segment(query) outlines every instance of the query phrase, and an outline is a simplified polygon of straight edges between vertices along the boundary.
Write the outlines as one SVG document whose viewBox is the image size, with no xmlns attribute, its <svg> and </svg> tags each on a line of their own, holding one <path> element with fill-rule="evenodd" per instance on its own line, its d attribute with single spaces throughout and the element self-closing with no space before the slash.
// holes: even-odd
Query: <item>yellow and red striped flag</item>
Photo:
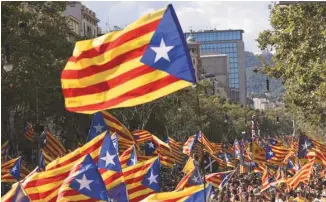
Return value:
<svg viewBox="0 0 326 202">
<path fill-rule="evenodd" d="M 268 170 L 267 166 L 265 166 L 264 171 L 262 175 L 262 176 L 261 180 L 262 178 L 261 192 L 265 191 L 266 190 L 270 187 L 270 179 Z"/>
<path fill-rule="evenodd" d="M 34 142 L 34 131 L 33 127 L 31 123 L 27 122 L 24 129 L 24 136 L 29 140 L 33 142 Z"/>
<path fill-rule="evenodd" d="M 252 160 L 256 162 L 260 162 L 265 163 L 266 161 L 266 152 L 264 148 L 263 148 L 255 142 L 252 142 Z"/>
<path fill-rule="evenodd" d="M 214 154 L 214 147 L 211 143 L 201 131 L 199 133 L 198 141 L 202 143 L 205 147 L 206 151 L 208 151 L 210 153 Z"/>
<path fill-rule="evenodd" d="M 169 137 L 168 138 L 168 143 L 170 147 L 176 163 L 182 165 L 185 161 L 186 156 L 182 151 L 183 149 L 182 144 L 183 146 L 182 142 L 178 142 L 173 139 Z"/>
<path fill-rule="evenodd" d="M 3 163 L 7 161 L 8 159 L 9 143 L 8 139 L 4 144 L 1 145 L 1 162 Z"/>
<path fill-rule="evenodd" d="M 192 170 L 188 171 L 188 173 L 180 180 L 175 189 L 177 191 L 179 191 L 185 188 L 187 183 L 189 179 L 193 174 L 194 169 L 195 171 L 195 166 Z"/>
<path fill-rule="evenodd" d="M 126 167 L 128 168 L 123 169 L 123 174 L 125 182 L 127 186 L 127 190 L 129 197 L 129 202 L 136 202 L 140 201 L 149 195 L 155 192 L 151 189 L 142 184 L 142 182 L 147 172 L 151 166 L 157 159 L 157 156 L 146 161 L 137 164 L 132 166 Z"/>
<path fill-rule="evenodd" d="M 194 71 L 187 45 L 181 27 L 171 4 L 168 7 L 144 16 L 128 26 L 124 30 L 110 33 L 94 39 L 86 40 L 77 42 L 72 56 L 66 65 L 61 75 L 61 79 L 63 94 L 65 98 L 65 106 L 68 111 L 91 114 L 97 111 L 108 109 L 134 106 L 152 101 L 189 86 L 196 82 Z"/>
<path fill-rule="evenodd" d="M 16 164 L 21 158 L 22 157 L 18 157 L 14 159 L 12 159 L 6 162 L 1 165 L 1 182 L 6 182 L 8 183 L 17 182 L 17 180 L 15 176 L 14 177 L 12 173 L 14 170 L 13 169 Z M 29 174 L 30 172 L 25 166 L 21 164 L 21 166 L 17 165 L 16 169 L 20 169 L 19 174 L 21 179 L 22 178 L 23 178 Z M 15 171 L 16 173 L 17 171 L 17 170 Z"/>
<path fill-rule="evenodd" d="M 315 159 L 315 163 L 317 163 L 325 167 L 326 167 L 326 157 L 321 151 L 316 149 L 312 149 L 312 151 L 309 151 L 306 156 L 307 156 L 308 159 Z"/>
<path fill-rule="evenodd" d="M 45 152 L 46 151 L 41 150 L 42 153 L 44 158 L 45 165 L 47 165 L 56 159 L 52 157 Z"/>
<path fill-rule="evenodd" d="M 101 113 L 104 119 L 104 120 L 108 127 L 110 131 L 110 134 L 118 133 L 119 145 L 120 147 L 120 140 L 121 138 L 129 141 L 127 147 L 128 148 L 134 144 L 136 143 L 134 138 L 130 131 L 115 117 L 110 113 L 106 111 L 102 111 Z M 127 143 L 125 140 L 124 143 Z"/>
<path fill-rule="evenodd" d="M 25 191 L 33 202 L 56 201 L 58 194 L 59 189 L 63 182 L 68 176 L 73 166 L 82 161 L 87 154 L 88 154 L 94 159 L 95 163 L 98 159 L 100 151 L 106 132 L 105 132 L 97 136 L 83 146 L 64 156 L 56 159 L 46 166 L 46 171 L 42 172 L 36 173 L 28 178 L 24 184 Z"/>
<path fill-rule="evenodd" d="M 219 188 L 220 185 L 224 178 L 232 172 L 233 171 L 224 171 L 226 172 L 222 172 L 212 173 L 206 176 L 205 177 L 206 182 L 211 183 L 214 187 Z"/>
<path fill-rule="evenodd" d="M 53 158 L 61 157 L 62 156 L 66 154 L 66 150 L 62 143 L 53 136 L 49 130 L 45 130 L 46 138 L 43 148 L 43 151 Z"/>
<path fill-rule="evenodd" d="M 154 135 L 152 135 L 155 146 L 156 144 L 158 154 L 160 158 L 160 163 L 165 166 L 172 168 L 174 164 L 174 157 L 171 150 L 170 146 L 166 143 L 164 142 Z"/>
<path fill-rule="evenodd" d="M 300 170 L 292 177 L 287 179 L 286 183 L 289 184 L 287 185 L 293 189 L 295 189 L 300 183 L 301 182 L 305 184 L 308 184 L 312 170 L 313 170 L 313 165 L 315 161 L 314 159 L 310 159 L 304 166 L 302 166 Z"/>
<path fill-rule="evenodd" d="M 144 143 L 148 141 L 152 140 L 152 134 L 149 132 L 145 130 L 135 130 L 137 131 L 133 131 L 132 133 L 137 143 Z"/>
<path fill-rule="evenodd" d="M 135 163 L 131 162 L 133 161 L 132 156 L 133 153 L 135 156 L 135 148 L 136 147 L 132 146 L 130 147 L 126 150 L 119 156 L 119 160 L 121 165 L 121 168 L 125 168 L 129 166 L 128 163 L 131 164 L 135 164 L 137 160 L 137 158 L 134 158 Z"/>
<path fill-rule="evenodd" d="M 164 192 L 153 194 L 152 194 L 140 202 L 175 202 L 194 201 L 209 201 L 208 198 L 210 195 L 212 185 L 210 184 L 206 184 L 206 186 L 204 185 L 191 186 L 181 191 Z M 206 199 L 204 200 L 204 196 L 206 196 Z"/>
</svg>

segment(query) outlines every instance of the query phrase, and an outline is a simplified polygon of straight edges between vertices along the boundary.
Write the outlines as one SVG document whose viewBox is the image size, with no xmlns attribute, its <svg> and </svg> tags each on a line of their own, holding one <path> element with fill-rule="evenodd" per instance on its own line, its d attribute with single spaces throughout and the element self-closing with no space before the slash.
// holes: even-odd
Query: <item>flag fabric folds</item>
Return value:
<svg viewBox="0 0 326 202">
<path fill-rule="evenodd" d="M 98 169 L 90 155 L 86 155 L 82 163 L 79 163 L 73 167 L 68 177 L 64 181 L 60 188 L 57 201 L 79 201 L 92 199 L 99 200 L 104 200 L 109 201 L 106 193 L 106 189 L 102 178 L 98 170 Z"/>
<path fill-rule="evenodd" d="M 72 56 L 69 60 L 61 74 L 61 80 L 66 109 L 69 111 L 89 114 L 106 109 L 135 106 L 141 104 L 146 103 L 164 96 L 191 85 L 196 82 L 195 77 L 194 70 L 183 32 L 171 4 L 167 8 L 145 15 L 135 22 L 131 24 L 121 31 L 109 33 L 94 39 L 86 40 L 77 42 Z"/>
<path fill-rule="evenodd" d="M 8 159 L 9 143 L 8 139 L 3 145 L 2 143 L 1 150 L 1 162 L 3 163 L 7 161 Z"/>
<path fill-rule="evenodd" d="M 133 131 L 132 133 L 136 142 L 140 144 L 140 143 L 144 143 L 148 141 L 151 141 L 152 139 L 152 134 L 149 132 L 145 130 L 135 130 L 137 131 Z"/>
<path fill-rule="evenodd" d="M 212 173 L 208 175 L 205 176 L 205 178 L 206 182 L 211 183 L 214 187 L 219 188 L 220 185 L 223 180 L 227 175 L 231 173 L 231 171 L 227 171 L 225 172 L 220 172 Z"/>
<path fill-rule="evenodd" d="M 190 186 L 203 184 L 203 181 L 199 170 L 197 166 L 195 166 L 195 168 L 182 178 L 178 184 L 175 189 L 176 190 L 178 191 Z"/>
<path fill-rule="evenodd" d="M 287 181 L 286 181 L 289 187 L 292 187 L 290 188 L 295 189 L 299 184 L 301 182 L 305 184 L 308 184 L 312 170 L 313 170 L 314 159 L 310 159 L 309 162 L 302 166 L 300 170 L 292 177 L 287 179 Z"/>
<path fill-rule="evenodd" d="M 264 148 L 263 148 L 255 142 L 253 140 L 252 145 L 252 160 L 256 162 L 264 162 L 262 163 L 266 162 L 266 152 Z"/>
<path fill-rule="evenodd" d="M 107 125 L 104 120 L 103 116 L 101 112 L 98 112 L 94 114 L 90 128 L 88 133 L 87 142 L 91 141 L 93 138 L 99 135 L 105 131 L 107 131 L 110 129 L 107 126 Z"/>
<path fill-rule="evenodd" d="M 47 130 L 43 132 L 45 134 L 45 138 L 43 148 L 42 148 L 47 154 L 53 158 L 61 157 L 62 156 L 66 154 L 66 150 L 62 143 L 56 138 L 53 136 L 49 130 Z"/>
<path fill-rule="evenodd" d="M 175 164 L 176 163 L 180 165 L 182 165 L 185 161 L 186 155 L 183 154 L 182 149 L 182 143 L 180 142 L 178 142 L 173 139 L 169 137 L 168 136 L 167 142 L 171 149 L 173 156 L 175 160 Z"/>
<path fill-rule="evenodd" d="M 33 142 L 34 142 L 34 131 L 33 127 L 31 123 L 27 122 L 24 129 L 24 136 L 29 140 Z"/>
<path fill-rule="evenodd" d="M 270 187 L 270 177 L 269 175 L 267 166 L 266 165 L 264 171 L 262 175 L 262 179 L 261 192 L 265 191 L 266 190 Z"/>
<path fill-rule="evenodd" d="M 106 124 L 110 131 L 110 135 L 111 134 L 117 133 L 120 145 L 120 146 L 124 146 L 121 148 L 127 148 L 131 146 L 136 143 L 134 138 L 130 131 L 115 117 L 110 113 L 106 111 L 102 111 L 101 114 Z M 125 143 L 124 145 L 122 144 Z"/>
<path fill-rule="evenodd" d="M 126 185 L 124 181 L 121 165 L 120 164 L 118 155 L 111 138 L 109 134 L 110 133 L 107 133 L 104 139 L 100 153 L 100 155 L 98 161 L 98 167 L 105 184 L 109 198 L 114 200 L 115 201 L 128 201 L 128 198 L 126 189 Z"/>
<path fill-rule="evenodd" d="M 142 200 L 142 202 L 172 202 L 176 201 L 181 202 L 192 202 L 203 201 L 204 199 L 205 194 L 206 196 L 206 202 L 210 194 L 212 186 L 211 184 L 207 184 L 205 188 L 204 189 L 204 185 L 191 186 L 181 191 L 163 192 L 149 195 L 148 197 Z"/>
<path fill-rule="evenodd" d="M 226 175 L 226 177 L 224 177 L 224 178 L 219 186 L 220 191 L 221 190 L 227 185 L 229 181 L 233 176 L 236 170 L 233 170 L 233 171 Z"/>
<path fill-rule="evenodd" d="M 14 182 L 18 181 L 20 177 L 24 177 L 30 172 L 25 168 L 23 168 L 21 160 L 21 157 L 17 157 L 19 158 L 12 159 L 1 165 L 1 182 Z"/>
<path fill-rule="evenodd" d="M 15 182 L 17 183 L 13 184 L 11 190 L 6 193 L 1 199 L 2 202 L 29 202 L 30 200 L 26 194 L 24 190 L 19 182 Z"/>
<path fill-rule="evenodd" d="M 151 183 L 156 183 L 158 178 L 158 174 L 154 172 L 152 176 L 149 173 L 149 175 L 146 179 L 145 176 L 148 172 L 155 161 L 158 160 L 158 157 L 154 157 L 146 161 L 138 163 L 132 166 L 126 167 L 128 168 L 123 169 L 123 174 L 125 182 L 127 186 L 127 190 L 130 202 L 136 202 L 140 201 L 145 198 L 149 195 L 155 192 L 156 191 L 150 188 L 151 187 L 146 186 L 146 181 L 144 184 L 143 181 L 147 179 L 147 183 L 149 185 L 153 184 Z M 149 177 L 151 180 L 148 179 Z"/>
<path fill-rule="evenodd" d="M 134 165 L 137 163 L 137 156 L 135 148 L 135 146 L 132 146 L 126 150 L 121 154 L 119 158 L 120 162 L 122 168 L 125 168 L 129 166 Z"/>
</svg>

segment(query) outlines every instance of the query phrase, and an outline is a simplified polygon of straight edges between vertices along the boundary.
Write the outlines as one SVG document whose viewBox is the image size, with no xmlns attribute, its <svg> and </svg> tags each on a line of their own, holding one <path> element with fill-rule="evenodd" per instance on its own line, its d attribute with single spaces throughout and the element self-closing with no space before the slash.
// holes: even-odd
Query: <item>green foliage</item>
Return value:
<svg viewBox="0 0 326 202">
<path fill-rule="evenodd" d="M 196 88 L 190 87 L 150 103 L 141 106 L 123 109 L 114 110 L 114 114 L 131 130 L 140 129 L 144 129 L 164 139 L 169 136 L 179 141 L 186 141 L 189 136 L 195 134 L 199 129 L 212 141 L 217 142 L 234 140 L 235 137 L 241 136 L 241 132 L 251 133 L 250 124 L 251 118 L 253 114 L 258 112 L 249 107 L 242 107 L 238 104 L 231 103 L 226 100 L 215 95 L 208 95 L 206 94 L 212 86 L 210 82 L 202 81 L 197 84 Z M 282 111 L 278 111 L 277 115 L 281 117 L 280 123 L 276 123 L 276 113 L 277 112 L 259 113 L 259 118 L 262 128 L 262 135 L 278 135 L 282 133 L 287 134 L 292 134 L 292 124 L 291 119 Z M 148 114 L 146 124 L 143 124 L 144 119 Z"/>
<path fill-rule="evenodd" d="M 285 84 L 286 91 L 284 99 L 286 105 L 291 111 L 304 119 L 308 123 L 321 127 L 326 127 L 326 88 L 326 30 L 326 19 L 325 21 L 326 5 L 323 3 L 300 3 L 284 7 L 276 6 L 271 10 L 270 22 L 273 29 L 263 31 L 258 38 L 259 45 L 262 50 L 267 49 L 274 49 L 275 53 L 272 61 L 273 65 L 264 67 L 267 74 L 276 78 L 281 78 Z"/>
<path fill-rule="evenodd" d="M 64 107 L 64 101 L 61 89 L 60 74 L 73 50 L 73 44 L 67 40 L 69 29 L 67 26 L 66 19 L 62 14 L 66 8 L 67 2 L 13 2 L 7 1 L 1 3 L 1 26 L 2 41 L 1 45 L 2 59 L 4 59 L 4 50 L 6 45 L 9 49 L 10 57 L 10 62 L 15 66 L 11 72 L 5 72 L 1 67 L 2 118 L 2 138 L 10 139 L 14 142 L 26 142 L 27 140 L 23 138 L 24 125 L 26 121 L 33 123 L 41 123 L 45 125 L 54 120 L 53 125 L 55 125 L 53 132 L 57 135 L 61 136 L 65 136 L 66 145 L 71 146 L 77 142 L 78 136 L 81 132 L 85 134 L 87 129 L 82 127 L 89 124 L 89 116 L 68 113 Z M 28 146 L 25 144 L 21 144 L 21 149 Z"/>
</svg>

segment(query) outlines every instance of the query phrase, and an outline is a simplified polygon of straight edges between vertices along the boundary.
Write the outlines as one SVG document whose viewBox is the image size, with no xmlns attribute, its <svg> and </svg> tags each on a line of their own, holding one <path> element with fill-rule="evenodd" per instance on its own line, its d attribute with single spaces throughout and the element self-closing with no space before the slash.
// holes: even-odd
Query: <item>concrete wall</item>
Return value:
<svg viewBox="0 0 326 202">
<path fill-rule="evenodd" d="M 205 73 L 206 75 L 211 74 L 215 76 L 210 79 L 214 79 L 217 80 L 213 82 L 215 85 L 215 89 L 219 91 L 215 93 L 221 96 L 226 98 L 228 97 L 229 87 L 229 68 L 228 57 L 225 55 L 203 55 L 205 56 L 201 56 L 201 67 Z"/>
</svg>

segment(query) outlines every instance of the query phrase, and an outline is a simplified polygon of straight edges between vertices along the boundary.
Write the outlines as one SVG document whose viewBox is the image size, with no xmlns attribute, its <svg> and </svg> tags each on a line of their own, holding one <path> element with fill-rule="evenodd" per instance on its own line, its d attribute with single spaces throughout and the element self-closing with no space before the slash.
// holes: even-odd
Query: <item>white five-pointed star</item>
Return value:
<svg viewBox="0 0 326 202">
<path fill-rule="evenodd" d="M 76 180 L 80 185 L 79 191 L 80 190 L 82 189 L 85 188 L 91 191 L 91 189 L 89 185 L 94 181 L 92 180 L 87 180 L 85 173 L 82 178 L 83 179 L 76 179 Z"/>
<path fill-rule="evenodd" d="M 157 179 L 158 175 L 154 175 L 152 171 L 151 170 L 151 174 L 149 178 L 146 178 L 149 180 L 149 184 L 150 186 L 153 182 L 156 183 L 157 183 L 156 177 Z"/>
<path fill-rule="evenodd" d="M 156 62 L 161 58 L 163 58 L 167 60 L 168 61 L 170 61 L 170 59 L 168 55 L 168 53 L 172 48 L 173 50 L 174 46 L 166 46 L 163 38 L 162 37 L 160 44 L 160 46 L 158 47 L 151 47 L 151 48 L 156 54 L 154 62 Z"/>
<path fill-rule="evenodd" d="M 195 183 L 198 183 L 198 179 L 195 175 L 192 179 Z"/>
<path fill-rule="evenodd" d="M 99 125 L 93 126 L 96 130 L 96 133 L 101 132 L 103 127 L 105 126 L 100 125 L 100 123 L 97 124 Z"/>
<path fill-rule="evenodd" d="M 271 151 L 269 151 L 269 155 L 272 156 L 273 154 L 273 152 Z"/>
<path fill-rule="evenodd" d="M 148 143 L 149 148 L 153 148 L 154 150 L 154 145 L 151 141 L 150 143 Z"/>
<path fill-rule="evenodd" d="M 303 149 L 306 150 L 308 149 L 309 145 L 306 141 L 305 144 L 302 144 Z"/>
<path fill-rule="evenodd" d="M 114 159 L 116 155 L 110 155 L 108 151 L 106 152 L 106 156 L 101 158 L 101 160 L 104 160 L 105 162 L 105 167 L 106 167 L 110 164 L 116 165 L 115 164 Z"/>
<path fill-rule="evenodd" d="M 14 173 L 18 170 L 16 166 L 15 165 L 12 169 L 12 173 L 13 171 Z"/>
<path fill-rule="evenodd" d="M 135 165 L 137 160 L 136 161 L 136 156 L 134 156 L 131 160 L 132 164 Z"/>
</svg>

